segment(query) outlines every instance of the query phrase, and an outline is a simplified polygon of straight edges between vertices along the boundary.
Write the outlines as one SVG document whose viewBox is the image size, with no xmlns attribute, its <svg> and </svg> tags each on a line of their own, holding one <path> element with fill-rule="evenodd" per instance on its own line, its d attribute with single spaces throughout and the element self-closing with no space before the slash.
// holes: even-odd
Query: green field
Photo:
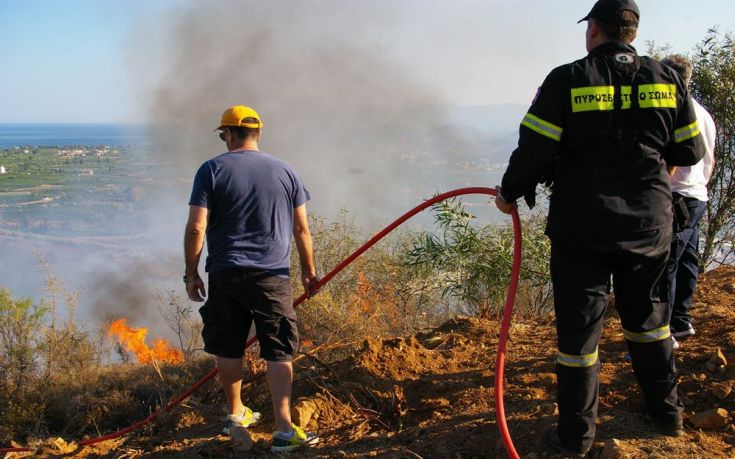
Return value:
<svg viewBox="0 0 735 459">
<path fill-rule="evenodd" d="M 0 149 L 0 166 L 4 167 L 6 173 L 0 174 L 0 229 L 54 236 L 101 236 L 125 234 L 131 231 L 131 225 L 127 224 L 138 214 L 141 200 L 152 188 L 154 176 L 162 170 L 153 163 L 150 149 L 141 147 L 103 148 L 98 149 L 87 147 L 40 148 L 21 147 Z"/>
</svg>

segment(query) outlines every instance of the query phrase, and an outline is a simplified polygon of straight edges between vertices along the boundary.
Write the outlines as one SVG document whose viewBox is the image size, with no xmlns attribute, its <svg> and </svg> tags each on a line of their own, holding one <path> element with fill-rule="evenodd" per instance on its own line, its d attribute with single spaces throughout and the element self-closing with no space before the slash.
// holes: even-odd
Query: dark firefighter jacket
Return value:
<svg viewBox="0 0 735 459">
<path fill-rule="evenodd" d="M 598 46 L 582 59 L 555 69 L 548 75 L 521 124 L 518 147 L 512 154 L 502 181 L 502 197 L 510 203 L 524 195 L 530 207 L 535 203 L 535 190 L 538 183 L 551 184 L 551 192 L 547 232 L 551 236 L 585 236 L 613 238 L 642 231 L 670 227 L 672 222 L 671 204 L 672 198 L 666 166 L 691 166 L 702 158 L 704 150 L 693 106 L 686 87 L 676 72 L 652 58 L 638 56 L 634 48 L 624 42 L 612 41 Z"/>
</svg>

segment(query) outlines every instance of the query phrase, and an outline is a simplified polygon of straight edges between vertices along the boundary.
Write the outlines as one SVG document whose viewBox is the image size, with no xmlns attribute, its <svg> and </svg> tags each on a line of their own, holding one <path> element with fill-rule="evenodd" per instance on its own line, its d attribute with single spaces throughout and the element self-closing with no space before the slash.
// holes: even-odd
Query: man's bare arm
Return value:
<svg viewBox="0 0 735 459">
<path fill-rule="evenodd" d="M 302 283 L 305 291 L 308 295 L 315 294 L 314 287 L 319 280 L 316 270 L 313 254 L 313 244 L 311 234 L 309 228 L 307 214 L 305 205 L 294 208 L 294 214 L 293 233 L 298 252 L 300 262 Z"/>
<path fill-rule="evenodd" d="M 203 248 L 206 231 L 209 212 L 207 208 L 196 206 L 190 206 L 189 216 L 186 226 L 184 238 L 185 265 L 186 287 L 189 298 L 194 301 L 203 301 L 206 294 L 203 282 L 198 273 L 198 266 Z"/>
</svg>

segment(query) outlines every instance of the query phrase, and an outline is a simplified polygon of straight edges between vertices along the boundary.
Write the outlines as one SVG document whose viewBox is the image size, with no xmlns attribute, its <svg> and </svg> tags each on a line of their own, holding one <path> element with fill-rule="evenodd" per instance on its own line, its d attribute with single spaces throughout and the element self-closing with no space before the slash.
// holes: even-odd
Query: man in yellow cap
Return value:
<svg viewBox="0 0 735 459">
<path fill-rule="evenodd" d="M 203 282 L 198 273 L 198 265 L 206 234 L 208 250 L 205 269 L 209 274 L 209 297 L 199 312 L 202 316 L 205 351 L 215 356 L 229 409 L 224 434 L 253 425 L 261 416 L 242 404 L 240 391 L 243 377 L 242 359 L 251 323 L 255 323 L 261 358 L 267 361 L 268 382 L 272 397 L 276 429 L 273 435 L 272 452 L 283 452 L 318 442 L 318 436 L 303 431 L 291 423 L 290 406 L 293 375 L 292 359 L 298 348 L 298 335 L 290 281 L 290 239 L 294 236 L 301 266 L 301 281 L 306 292 L 311 293 L 318 282 L 305 204 L 310 198 L 297 173 L 285 162 L 259 150 L 258 144 L 263 124 L 257 112 L 250 107 L 239 105 L 228 108 L 222 115 L 219 132 L 229 151 L 202 164 L 195 177 L 189 205 L 190 211 L 184 239 L 186 265 L 184 279 L 189 299 L 202 302 L 206 293 Z"/>
</svg>

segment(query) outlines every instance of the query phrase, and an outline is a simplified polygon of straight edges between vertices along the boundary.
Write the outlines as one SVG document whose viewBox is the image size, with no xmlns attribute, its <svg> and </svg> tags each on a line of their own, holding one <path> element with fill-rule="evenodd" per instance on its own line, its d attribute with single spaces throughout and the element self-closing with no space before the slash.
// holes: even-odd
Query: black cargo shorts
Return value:
<svg viewBox="0 0 735 459">
<path fill-rule="evenodd" d="M 267 361 L 291 361 L 298 348 L 299 337 L 293 303 L 291 285 L 289 277 L 275 275 L 268 271 L 258 269 L 234 268 L 211 273 L 209 277 L 209 289 L 207 301 L 199 310 L 203 323 L 202 335 L 205 346 L 205 352 L 225 358 L 243 358 L 246 343 L 251 325 L 255 321 L 256 334 L 260 345 L 260 357 Z"/>
</svg>

